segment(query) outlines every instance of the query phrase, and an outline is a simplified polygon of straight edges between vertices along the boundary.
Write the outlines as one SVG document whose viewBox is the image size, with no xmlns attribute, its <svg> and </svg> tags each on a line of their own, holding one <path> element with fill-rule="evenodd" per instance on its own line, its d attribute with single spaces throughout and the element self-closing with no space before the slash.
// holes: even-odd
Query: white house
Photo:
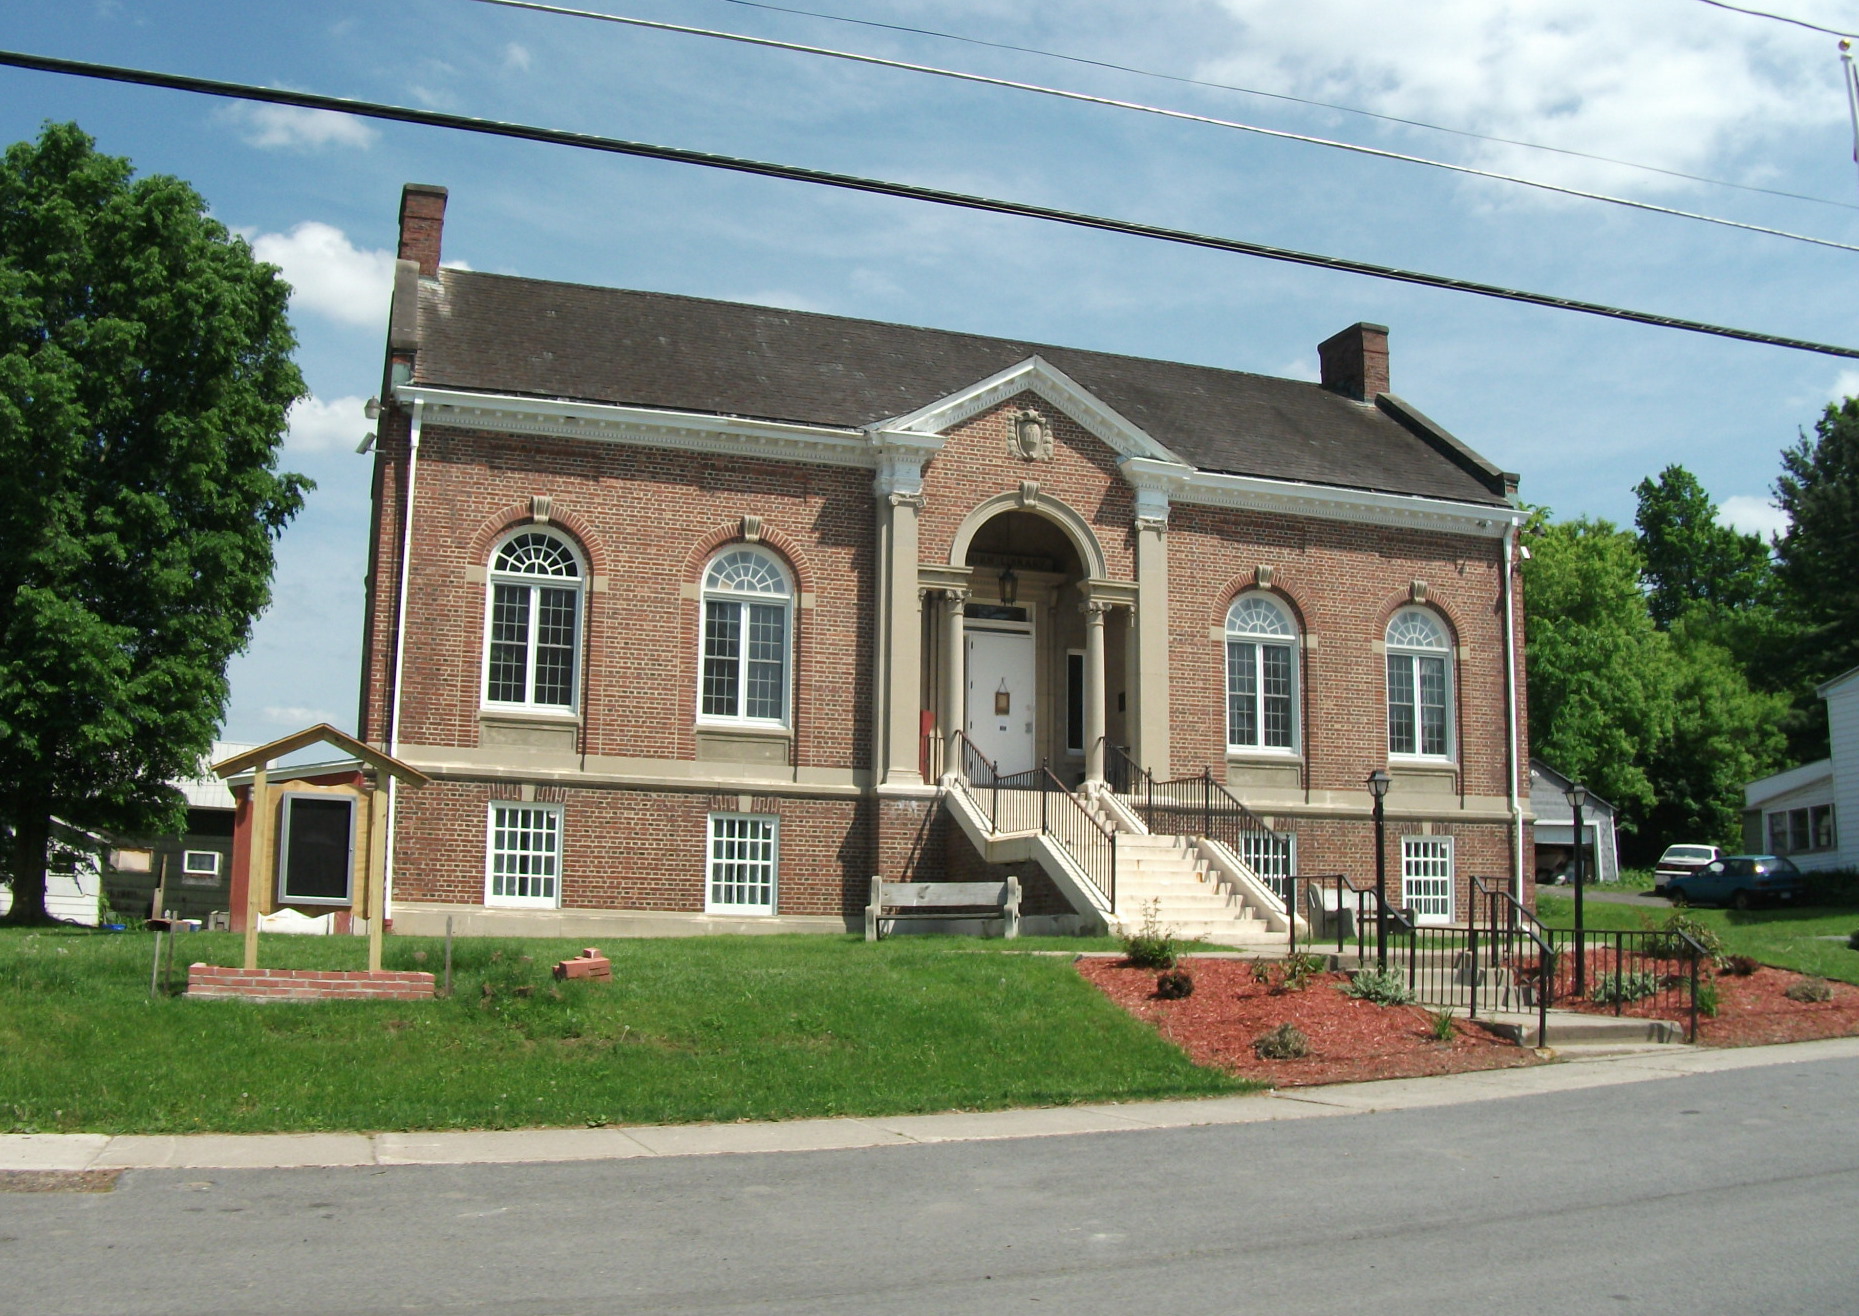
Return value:
<svg viewBox="0 0 1859 1316">
<path fill-rule="evenodd" d="M 1859 668 L 1855 668 L 1817 687 L 1817 694 L 1827 703 L 1831 757 L 1748 783 L 1745 788 L 1744 839 L 1747 850 L 1790 856 L 1799 867 L 1811 870 L 1859 868 L 1859 839 L 1851 822 L 1843 835 L 1839 819 L 1859 820 Z"/>
</svg>

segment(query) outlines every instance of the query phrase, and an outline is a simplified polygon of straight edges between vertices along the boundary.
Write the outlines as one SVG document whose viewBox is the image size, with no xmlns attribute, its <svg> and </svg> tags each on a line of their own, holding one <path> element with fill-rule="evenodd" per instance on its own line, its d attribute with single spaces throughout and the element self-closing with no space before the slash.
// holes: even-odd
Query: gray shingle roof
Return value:
<svg viewBox="0 0 1859 1316">
<path fill-rule="evenodd" d="M 1362 405 L 1308 382 L 1064 347 L 656 293 L 608 289 L 446 269 L 438 281 L 422 280 L 416 382 L 433 386 L 849 428 L 909 413 L 1038 354 L 1165 446 L 1201 470 L 1501 505 L 1503 481 L 1496 469 L 1403 404 Z"/>
</svg>

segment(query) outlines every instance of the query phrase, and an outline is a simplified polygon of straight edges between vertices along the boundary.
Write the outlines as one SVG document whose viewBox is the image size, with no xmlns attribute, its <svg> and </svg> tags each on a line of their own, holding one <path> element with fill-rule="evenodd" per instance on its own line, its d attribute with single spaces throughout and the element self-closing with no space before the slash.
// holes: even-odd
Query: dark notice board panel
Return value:
<svg viewBox="0 0 1859 1316">
<path fill-rule="evenodd" d="M 348 796 L 286 796 L 280 898 L 284 902 L 350 903 L 351 897 L 352 845 L 355 801 Z"/>
</svg>

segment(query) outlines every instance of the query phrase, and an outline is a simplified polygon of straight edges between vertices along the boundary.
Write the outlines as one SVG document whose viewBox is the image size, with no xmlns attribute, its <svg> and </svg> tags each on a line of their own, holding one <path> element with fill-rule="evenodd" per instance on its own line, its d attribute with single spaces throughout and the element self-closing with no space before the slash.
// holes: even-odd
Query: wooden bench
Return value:
<svg viewBox="0 0 1859 1316">
<path fill-rule="evenodd" d="M 871 878 L 870 903 L 865 910 L 865 940 L 876 941 L 884 935 L 884 924 L 899 921 L 973 919 L 1004 922 L 1004 938 L 1016 938 L 1019 930 L 1021 895 L 1020 879 L 1013 875 L 1000 882 L 888 882 L 876 875 Z"/>
</svg>

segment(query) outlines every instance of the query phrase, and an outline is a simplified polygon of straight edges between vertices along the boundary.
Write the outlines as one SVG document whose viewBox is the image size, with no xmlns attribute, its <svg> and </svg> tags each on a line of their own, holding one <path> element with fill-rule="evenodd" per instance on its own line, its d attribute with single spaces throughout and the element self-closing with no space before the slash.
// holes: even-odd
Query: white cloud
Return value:
<svg viewBox="0 0 1859 1316">
<path fill-rule="evenodd" d="M 295 226 L 288 234 L 262 233 L 250 239 L 257 257 L 279 266 L 293 289 L 293 304 L 348 324 L 366 327 L 384 326 L 393 280 L 394 256 L 387 250 L 358 250 L 340 229 L 315 221 L 306 221 Z"/>
<path fill-rule="evenodd" d="M 1859 369 L 1847 369 L 1841 371 L 1828 393 L 1826 401 L 1839 403 L 1850 397 L 1859 396 Z"/>
<path fill-rule="evenodd" d="M 301 728 L 332 720 L 325 711 L 318 708 L 299 706 L 268 706 L 263 709 L 264 718 L 272 722 Z"/>
<path fill-rule="evenodd" d="M 248 144 L 259 147 L 310 150 L 332 146 L 368 148 L 378 135 L 375 129 L 363 120 L 347 114 L 274 104 L 242 103 L 228 110 L 229 117 L 244 127 L 243 137 Z"/>
<path fill-rule="evenodd" d="M 1785 532 L 1789 523 L 1785 513 L 1771 500 L 1763 497 L 1747 495 L 1735 495 L 1724 500 L 1717 510 L 1718 522 L 1743 532 L 1760 535 L 1765 542 Z"/>
<path fill-rule="evenodd" d="M 364 414 L 365 399 L 357 396 L 347 396 L 326 400 L 312 396 L 297 403 L 290 411 L 286 448 L 291 454 L 307 454 L 353 450 L 374 425 Z"/>
<path fill-rule="evenodd" d="M 1219 0 L 1242 27 L 1240 52 L 1203 65 L 1202 76 L 1480 132 L 1567 147 L 1691 172 L 1719 173 L 1726 155 L 1845 115 L 1829 54 L 1781 27 L 1728 15 L 1696 14 L 1679 23 L 1671 5 L 1569 0 L 1550 6 L 1527 0 L 1373 0 Z M 1687 187 L 1679 180 L 1494 144 L 1447 146 L 1434 139 L 1427 152 L 1532 176 L 1584 186 L 1616 186 L 1629 177 L 1638 191 Z M 1361 139 L 1366 129 L 1351 123 L 1348 134 Z M 1824 81 L 1827 95 L 1811 94 Z"/>
<path fill-rule="evenodd" d="M 527 48 L 520 44 L 513 42 L 506 45 L 504 53 L 504 60 L 506 67 L 526 72 L 531 68 L 532 60 L 531 52 Z"/>
</svg>

